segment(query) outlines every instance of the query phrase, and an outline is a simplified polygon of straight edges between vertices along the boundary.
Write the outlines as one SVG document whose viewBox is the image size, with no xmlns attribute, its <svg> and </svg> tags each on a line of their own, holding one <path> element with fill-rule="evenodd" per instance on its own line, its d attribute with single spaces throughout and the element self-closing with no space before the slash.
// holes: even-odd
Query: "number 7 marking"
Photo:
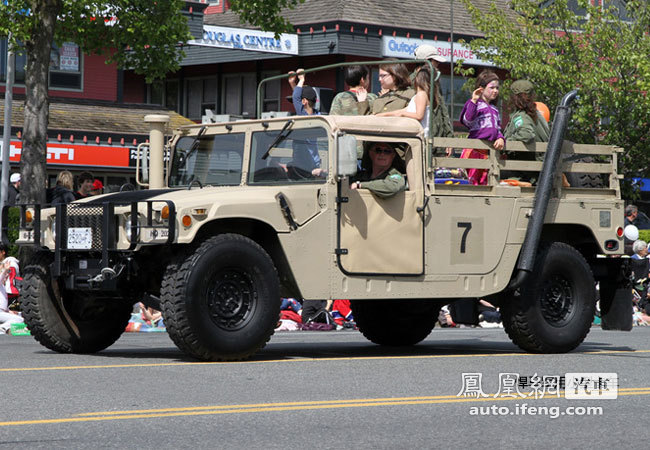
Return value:
<svg viewBox="0 0 650 450">
<path fill-rule="evenodd" d="M 472 227 L 472 223 L 470 222 L 458 222 L 457 225 L 458 228 L 465 228 L 461 240 L 460 249 L 460 253 L 466 253 L 466 244 L 467 236 Z"/>
</svg>

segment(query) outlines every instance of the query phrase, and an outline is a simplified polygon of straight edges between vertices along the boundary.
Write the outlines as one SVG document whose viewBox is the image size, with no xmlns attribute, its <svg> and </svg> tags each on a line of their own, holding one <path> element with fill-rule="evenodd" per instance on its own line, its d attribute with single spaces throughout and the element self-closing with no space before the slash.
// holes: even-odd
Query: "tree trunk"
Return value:
<svg viewBox="0 0 650 450">
<path fill-rule="evenodd" d="M 30 39 L 24 43 L 27 55 L 27 60 L 25 70 L 25 107 L 20 168 L 22 181 L 20 198 L 22 203 L 44 203 L 46 182 L 47 178 L 46 167 L 47 132 L 49 120 L 49 109 L 48 80 L 50 55 L 57 17 L 61 9 L 61 0 L 34 0 L 29 2 L 34 26 Z"/>
</svg>

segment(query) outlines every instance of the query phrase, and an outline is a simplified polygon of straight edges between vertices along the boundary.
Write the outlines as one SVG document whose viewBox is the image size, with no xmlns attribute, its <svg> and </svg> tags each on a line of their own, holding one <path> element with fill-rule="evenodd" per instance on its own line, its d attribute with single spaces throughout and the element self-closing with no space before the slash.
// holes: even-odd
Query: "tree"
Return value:
<svg viewBox="0 0 650 450">
<path fill-rule="evenodd" d="M 304 0 L 229 0 L 231 10 L 239 15 L 240 22 L 244 23 L 248 22 L 252 25 L 260 27 L 264 31 L 272 31 L 276 33 L 276 37 L 281 32 L 293 31 L 293 28 L 287 19 L 283 18 L 281 15 L 282 8 L 293 8 L 299 3 L 304 3 Z"/>
<path fill-rule="evenodd" d="M 186 19 L 180 12 L 184 2 L 180 0 L 119 0 L 97 1 L 53 0 L 9 0 L 0 4 L 0 35 L 11 36 L 10 45 L 17 51 L 23 49 L 27 56 L 25 71 L 25 88 L 26 94 L 23 133 L 23 145 L 20 165 L 22 178 L 21 199 L 22 203 L 42 203 L 45 199 L 47 131 L 49 116 L 48 76 L 52 43 L 75 42 L 86 54 L 107 53 L 107 63 L 115 63 L 120 67 L 133 69 L 136 73 L 145 75 L 148 82 L 164 76 L 168 72 L 177 70 L 183 54 L 179 44 L 191 39 Z"/>
<path fill-rule="evenodd" d="M 647 94 L 650 87 L 650 68 L 647 63 L 647 56 L 650 52 L 650 6 L 646 0 L 606 1 L 604 6 L 591 4 L 590 0 L 578 0 L 577 4 L 585 13 L 577 15 L 567 7 L 567 0 L 550 0 L 543 2 L 532 0 L 510 0 L 511 11 L 505 11 L 492 2 L 488 10 L 479 10 L 471 0 L 462 0 L 471 14 L 475 26 L 484 34 L 483 38 L 473 40 L 469 44 L 479 57 L 489 59 L 499 67 L 509 70 L 512 79 L 527 78 L 535 84 L 538 99 L 546 103 L 553 112 L 564 94 L 575 88 L 579 89 L 579 99 L 574 103 L 568 138 L 577 142 L 611 144 L 623 147 L 625 151 L 619 160 L 625 177 L 646 176 L 650 173 L 650 132 L 650 99 Z M 624 196 L 635 196 L 628 183 L 624 190 Z M 625 10 L 619 9 L 624 4 Z"/>
</svg>

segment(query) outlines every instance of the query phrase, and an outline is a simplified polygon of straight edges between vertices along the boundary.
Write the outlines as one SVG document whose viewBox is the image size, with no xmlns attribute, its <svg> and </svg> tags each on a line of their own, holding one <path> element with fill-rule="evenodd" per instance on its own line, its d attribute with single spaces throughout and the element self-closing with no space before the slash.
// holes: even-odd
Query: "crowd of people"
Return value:
<svg viewBox="0 0 650 450">
<path fill-rule="evenodd" d="M 72 173 L 66 169 L 58 173 L 54 186 L 45 188 L 46 204 L 66 204 L 72 201 L 85 198 L 91 196 L 103 194 L 104 188 L 101 180 L 95 178 L 91 172 L 85 171 L 80 173 L 77 177 L 77 189 L 75 192 L 74 185 L 75 180 Z M 20 194 L 22 182 L 20 173 L 17 172 L 10 175 L 10 183 L 7 198 L 7 205 L 12 206 L 16 205 L 20 203 Z"/>
<path fill-rule="evenodd" d="M 650 291 L 648 287 L 650 283 L 650 244 L 644 240 L 639 238 L 639 230 L 646 230 L 650 229 L 650 220 L 646 214 L 639 210 L 636 205 L 630 204 L 625 208 L 625 243 L 626 253 L 631 256 L 631 263 L 634 276 L 633 301 L 633 320 L 635 325 L 650 325 Z"/>
</svg>

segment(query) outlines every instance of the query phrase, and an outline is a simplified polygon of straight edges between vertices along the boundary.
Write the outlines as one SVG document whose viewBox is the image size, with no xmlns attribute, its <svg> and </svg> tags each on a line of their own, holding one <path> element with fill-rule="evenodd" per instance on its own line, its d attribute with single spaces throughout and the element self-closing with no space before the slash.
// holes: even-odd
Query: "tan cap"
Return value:
<svg viewBox="0 0 650 450">
<path fill-rule="evenodd" d="M 515 95 L 523 93 L 530 94 L 534 90 L 534 86 L 531 82 L 527 80 L 522 79 L 514 82 L 511 86 L 511 92 Z"/>
<path fill-rule="evenodd" d="M 441 56 L 437 48 L 431 45 L 425 44 L 418 46 L 414 52 L 415 59 L 425 60 L 426 59 L 432 59 L 439 62 L 447 62 L 447 59 L 445 57 Z"/>
</svg>

